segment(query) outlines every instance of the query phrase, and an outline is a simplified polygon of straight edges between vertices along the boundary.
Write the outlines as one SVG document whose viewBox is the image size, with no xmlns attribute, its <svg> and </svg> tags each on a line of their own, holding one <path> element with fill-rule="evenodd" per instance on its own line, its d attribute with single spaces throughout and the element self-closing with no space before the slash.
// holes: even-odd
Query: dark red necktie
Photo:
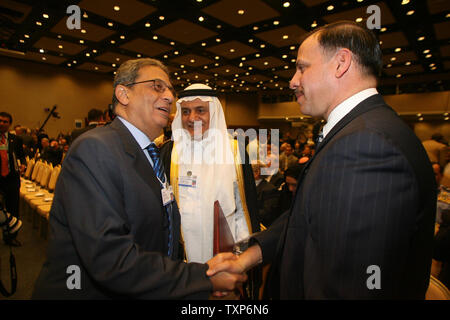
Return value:
<svg viewBox="0 0 450 320">
<path fill-rule="evenodd" d="M 9 173 L 8 154 L 8 153 L 5 134 L 2 134 L 1 137 L 0 146 L 1 168 L 1 173 L 2 177 L 6 177 Z"/>
</svg>

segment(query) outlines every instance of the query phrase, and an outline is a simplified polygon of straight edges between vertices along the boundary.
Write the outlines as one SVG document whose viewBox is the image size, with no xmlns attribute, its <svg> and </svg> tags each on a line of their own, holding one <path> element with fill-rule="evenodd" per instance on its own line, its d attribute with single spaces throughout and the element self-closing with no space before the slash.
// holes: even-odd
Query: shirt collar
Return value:
<svg viewBox="0 0 450 320">
<path fill-rule="evenodd" d="M 123 118 L 119 116 L 117 116 L 118 119 L 122 121 L 122 122 L 127 128 L 130 132 L 139 145 L 143 150 L 149 146 L 152 142 L 144 133 L 129 122 Z"/>
<path fill-rule="evenodd" d="M 335 107 L 329 115 L 327 123 L 323 126 L 323 137 L 325 138 L 326 136 L 339 121 L 343 118 L 361 102 L 369 97 L 378 93 L 376 88 L 370 88 L 361 91 L 343 101 L 339 105 Z"/>
</svg>

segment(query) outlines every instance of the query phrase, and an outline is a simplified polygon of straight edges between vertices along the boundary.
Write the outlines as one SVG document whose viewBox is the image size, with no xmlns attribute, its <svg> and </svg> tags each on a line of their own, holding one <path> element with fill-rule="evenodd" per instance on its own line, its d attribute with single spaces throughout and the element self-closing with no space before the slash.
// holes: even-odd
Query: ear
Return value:
<svg viewBox="0 0 450 320">
<path fill-rule="evenodd" d="M 341 48 L 343 49 L 339 49 L 335 56 L 336 61 L 337 65 L 336 67 L 335 76 L 338 78 L 340 78 L 349 70 L 352 63 L 352 52 L 345 48 Z"/>
<path fill-rule="evenodd" d="M 128 88 L 122 85 L 117 85 L 115 89 L 115 95 L 117 99 L 120 103 L 121 104 L 125 106 L 128 105 L 129 101 L 128 94 Z"/>
</svg>

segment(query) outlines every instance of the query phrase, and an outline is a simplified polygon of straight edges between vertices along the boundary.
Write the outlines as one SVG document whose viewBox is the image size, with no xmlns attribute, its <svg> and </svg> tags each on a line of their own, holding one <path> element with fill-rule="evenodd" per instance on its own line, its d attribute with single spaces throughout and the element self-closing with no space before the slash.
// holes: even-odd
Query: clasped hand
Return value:
<svg viewBox="0 0 450 320">
<path fill-rule="evenodd" d="M 232 253 L 219 253 L 207 262 L 209 268 L 206 273 L 210 278 L 213 284 L 213 290 L 216 296 L 225 295 L 218 292 L 229 292 L 241 288 L 243 283 L 247 280 L 247 276 L 245 273 L 245 268 L 239 260 L 238 256 Z"/>
</svg>

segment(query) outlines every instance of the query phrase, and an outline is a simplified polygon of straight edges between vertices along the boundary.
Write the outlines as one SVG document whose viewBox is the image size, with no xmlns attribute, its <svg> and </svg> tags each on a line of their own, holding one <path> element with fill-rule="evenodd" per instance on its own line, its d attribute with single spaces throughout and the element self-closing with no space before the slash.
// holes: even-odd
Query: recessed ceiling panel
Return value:
<svg viewBox="0 0 450 320">
<path fill-rule="evenodd" d="M 121 48 L 138 53 L 146 55 L 152 57 L 157 56 L 168 51 L 172 49 L 172 48 L 159 43 L 159 42 L 139 38 L 128 42 L 120 46 Z"/>
<path fill-rule="evenodd" d="M 116 0 L 112 1 L 108 0 L 82 0 L 78 5 L 80 8 L 121 23 L 127 25 L 131 25 L 156 11 L 155 7 L 146 4 L 140 1 L 132 0 Z"/>
<path fill-rule="evenodd" d="M 218 34 L 184 19 L 180 19 L 154 31 L 157 34 L 184 44 L 192 44 L 216 35 Z"/>
<path fill-rule="evenodd" d="M 212 47 L 205 49 L 225 58 L 229 59 L 233 59 L 251 54 L 257 52 L 257 50 L 253 48 L 238 41 L 233 40 L 223 44 Z"/>
<path fill-rule="evenodd" d="M 279 28 L 269 31 L 263 32 L 256 34 L 257 37 L 277 47 L 282 47 L 291 45 L 295 44 L 299 44 L 301 36 L 307 33 L 306 31 L 296 25 L 292 25 L 285 27 Z"/>
<path fill-rule="evenodd" d="M 223 0 L 202 9 L 203 12 L 229 24 L 235 27 L 241 27 L 258 22 L 274 18 L 279 16 L 279 12 L 275 10 L 262 1 L 258 0 Z"/>
</svg>

